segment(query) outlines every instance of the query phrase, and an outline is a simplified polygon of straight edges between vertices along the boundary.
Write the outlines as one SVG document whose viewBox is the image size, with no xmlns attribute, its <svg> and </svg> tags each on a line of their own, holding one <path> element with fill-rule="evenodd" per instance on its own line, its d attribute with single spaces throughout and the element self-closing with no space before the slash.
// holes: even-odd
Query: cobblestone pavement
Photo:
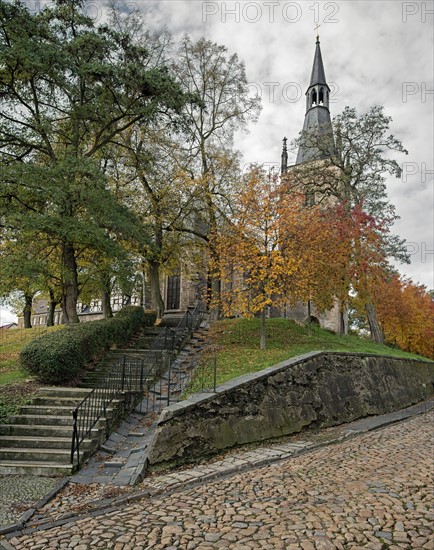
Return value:
<svg viewBox="0 0 434 550">
<path fill-rule="evenodd" d="M 404 548 L 434 550 L 433 522 L 434 516 L 431 506 L 433 501 L 433 411 L 408 420 L 331 445 L 310 450 L 304 454 L 192 487 L 184 487 L 117 507 L 66 520 L 62 525 L 36 530 L 29 529 L 19 534 L 8 536 L 4 548 L 25 549 L 73 548 L 80 550 L 95 548 L 122 550 L 153 549 L 157 550 L 230 548 L 236 550 L 257 549 L 344 549 L 369 548 L 376 550 Z"/>
<path fill-rule="evenodd" d="M 40 499 L 58 483 L 59 478 L 47 478 L 31 476 L 14 475 L 0 476 L 0 525 L 5 525 L 14 521 L 22 512 L 27 510 L 30 506 Z"/>
</svg>

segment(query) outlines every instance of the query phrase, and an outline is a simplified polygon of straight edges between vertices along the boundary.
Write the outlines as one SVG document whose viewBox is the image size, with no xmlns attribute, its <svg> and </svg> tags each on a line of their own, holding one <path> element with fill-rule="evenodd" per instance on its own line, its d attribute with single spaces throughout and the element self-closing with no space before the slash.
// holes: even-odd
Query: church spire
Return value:
<svg viewBox="0 0 434 550">
<path fill-rule="evenodd" d="M 314 59 L 309 87 L 311 87 L 320 84 L 327 86 L 324 67 L 322 57 L 320 46 L 319 35 L 317 35 L 316 47 Z"/>
<path fill-rule="evenodd" d="M 306 92 L 306 111 L 302 134 L 302 141 L 297 155 L 296 164 L 300 164 L 307 161 L 330 157 L 335 151 L 329 108 L 330 87 L 328 85 L 326 80 L 320 45 L 319 36 L 317 36 L 314 59 L 309 87 Z"/>
<path fill-rule="evenodd" d="M 288 158 L 287 143 L 287 139 L 285 136 L 283 139 L 283 147 L 281 157 L 281 174 L 283 174 L 287 172 L 288 166 Z"/>
</svg>

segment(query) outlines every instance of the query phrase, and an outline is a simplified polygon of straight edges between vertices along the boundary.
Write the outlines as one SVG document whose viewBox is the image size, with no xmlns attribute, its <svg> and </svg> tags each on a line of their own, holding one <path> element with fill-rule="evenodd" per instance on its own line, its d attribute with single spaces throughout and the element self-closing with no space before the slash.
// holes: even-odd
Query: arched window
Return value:
<svg viewBox="0 0 434 550">
<path fill-rule="evenodd" d="M 319 93 L 319 104 L 324 104 L 324 91 L 323 87 L 321 87 Z"/>
<path fill-rule="evenodd" d="M 317 94 L 315 88 L 312 92 L 312 105 L 317 105 Z"/>
<path fill-rule="evenodd" d="M 316 324 L 314 325 L 320 326 L 320 322 L 318 318 L 314 316 L 311 315 L 310 318 L 310 323 L 312 324 Z"/>
</svg>

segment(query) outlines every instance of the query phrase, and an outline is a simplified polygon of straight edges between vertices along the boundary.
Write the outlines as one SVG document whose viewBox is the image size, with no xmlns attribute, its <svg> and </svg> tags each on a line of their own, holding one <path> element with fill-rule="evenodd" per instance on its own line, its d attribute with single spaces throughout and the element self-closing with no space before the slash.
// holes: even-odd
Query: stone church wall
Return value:
<svg viewBox="0 0 434 550">
<path fill-rule="evenodd" d="M 171 406 L 163 411 L 149 454 L 149 466 L 187 463 L 204 456 L 210 456 L 231 447 L 294 433 L 308 427 L 326 427 L 352 421 L 362 417 L 390 412 L 424 400 L 433 394 L 434 376 L 434 363 L 430 362 L 373 355 L 327 352 L 313 352 L 284 362 L 259 372 L 243 376 L 218 387 L 215 394 L 195 394 L 189 399 Z"/>
</svg>

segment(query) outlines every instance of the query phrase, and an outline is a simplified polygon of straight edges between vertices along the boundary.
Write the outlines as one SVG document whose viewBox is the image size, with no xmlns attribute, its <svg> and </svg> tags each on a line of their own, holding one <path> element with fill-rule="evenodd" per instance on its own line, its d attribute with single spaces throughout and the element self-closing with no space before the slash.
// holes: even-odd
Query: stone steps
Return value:
<svg viewBox="0 0 434 550">
<path fill-rule="evenodd" d="M 12 425 L 16 424 L 37 426 L 38 425 L 47 425 L 47 421 L 52 422 L 57 426 L 71 426 L 72 422 L 72 414 L 67 416 L 50 416 L 34 414 L 22 414 L 18 415 L 9 417 L 9 424 Z"/>
<path fill-rule="evenodd" d="M 149 369 L 155 365 L 155 359 L 156 355 L 149 356 L 148 350 L 151 344 L 161 331 L 160 327 L 146 327 L 143 332 L 135 336 L 130 342 L 128 348 L 112 349 L 107 354 L 96 367 L 84 375 L 78 384 L 79 388 L 94 388 L 113 366 L 121 365 L 124 355 L 128 366 L 128 372 L 133 372 L 137 368 L 137 376 L 136 381 L 140 381 L 140 374 L 141 364 Z"/>
<path fill-rule="evenodd" d="M 52 387 L 42 388 L 29 405 L 23 406 L 18 414 L 11 418 L 8 424 L 0 425 L 0 474 L 63 475 L 68 475 L 74 472 L 76 465 L 70 463 L 70 457 L 73 428 L 72 412 L 86 397 L 98 383 L 105 372 L 115 364 L 119 364 L 124 354 L 127 360 L 128 372 L 133 381 L 139 382 L 141 377 L 141 367 L 148 345 L 158 336 L 158 331 L 148 329 L 149 333 L 136 336 L 131 343 L 131 348 L 114 350 L 92 371 L 89 371 L 79 387 L 71 388 Z M 112 419 L 115 423 L 126 410 L 124 400 L 118 399 L 112 401 L 112 405 L 108 412 L 108 419 L 101 419 L 91 431 L 91 436 L 80 444 L 80 463 L 95 452 L 105 436 L 107 423 Z M 157 402 L 160 411 L 167 403 L 168 380 L 165 375 L 158 384 L 157 380 L 166 369 L 160 361 L 159 368 L 155 369 L 155 357 L 161 357 L 161 353 L 156 351 L 148 364 L 150 371 L 142 378 L 150 390 L 148 400 Z M 185 376 L 184 361 L 187 369 L 189 358 L 202 348 L 204 341 L 202 330 L 195 332 L 186 351 L 181 352 L 171 370 L 171 374 L 174 378 L 170 385 L 170 403 L 175 403 L 178 393 L 177 386 L 181 378 Z M 133 365 L 137 359 L 137 366 Z"/>
<path fill-rule="evenodd" d="M 72 432 L 71 437 L 37 436 L 24 435 L 20 437 L 3 435 L 1 437 L 2 449 L 11 447 L 20 448 L 52 449 L 63 449 L 71 445 Z M 88 439 L 81 443 L 80 448 L 89 449 L 92 445 L 92 440 Z"/>
<path fill-rule="evenodd" d="M 139 382 L 141 378 L 140 367 L 146 350 L 159 333 L 159 329 L 149 328 L 131 340 L 131 348 L 112 350 L 94 371 L 89 371 L 79 387 L 47 387 L 40 390 L 31 403 L 22 407 L 17 415 L 10 417 L 8 424 L 0 425 L 0 474 L 67 475 L 72 473 L 77 466 L 70 464 L 71 445 L 73 433 L 73 423 L 72 412 L 92 391 L 107 371 L 114 365 L 119 364 L 124 355 L 130 363 L 128 367 L 128 373 L 132 381 Z M 115 420 L 123 413 L 125 405 L 122 399 L 117 399 L 112 402 L 107 414 L 108 419 L 100 419 L 91 432 L 91 437 L 80 443 L 80 458 L 81 462 L 97 449 L 106 432 L 107 420 Z M 152 383 L 153 379 L 145 377 L 144 382 Z M 136 361 L 138 366 L 129 366 Z M 154 364 L 153 358 L 150 362 Z"/>
<path fill-rule="evenodd" d="M 63 449 L 59 448 L 33 448 L 11 447 L 4 447 L 0 449 L 0 465 L 2 460 L 9 462 L 17 461 L 24 462 L 53 462 L 68 465 L 70 461 L 70 449 L 66 448 Z"/>
<path fill-rule="evenodd" d="M 34 462 L 30 461 L 26 462 L 12 461 L 11 462 L 5 460 L 0 462 L 0 475 L 26 475 L 45 476 L 49 477 L 56 476 L 67 476 L 74 472 L 75 468 L 71 465 L 65 465 L 54 462 L 47 462 L 49 461 L 42 462 L 38 461 Z"/>
<path fill-rule="evenodd" d="M 0 447 L 3 447 L 3 436 L 10 436 L 25 437 L 34 435 L 40 437 L 52 437 L 69 438 L 70 442 L 72 439 L 72 419 L 70 425 L 71 426 L 41 425 L 19 424 L 8 424 L 0 425 Z"/>
<path fill-rule="evenodd" d="M 0 474 L 55 475 L 65 475 L 73 473 L 76 466 L 70 463 L 71 444 L 73 433 L 73 424 L 72 411 L 92 390 L 73 388 L 50 387 L 42 388 L 31 404 L 21 407 L 20 413 L 9 418 L 9 423 L 0 425 Z M 81 456 L 84 458 L 96 450 L 104 427 L 104 422 L 99 422 L 91 432 L 92 438 L 84 440 L 80 446 Z"/>
<path fill-rule="evenodd" d="M 22 406 L 20 408 L 20 418 L 22 414 L 23 415 L 28 416 L 34 415 L 43 416 L 58 416 L 71 418 L 72 410 L 76 407 L 71 404 L 62 405 L 61 403 L 57 404 L 46 404 L 34 404 Z"/>
<path fill-rule="evenodd" d="M 49 387 L 41 388 L 38 395 L 40 397 L 63 397 L 70 400 L 76 399 L 79 402 L 86 397 L 91 390 L 88 390 L 75 387 L 66 387 L 53 386 Z"/>
</svg>

